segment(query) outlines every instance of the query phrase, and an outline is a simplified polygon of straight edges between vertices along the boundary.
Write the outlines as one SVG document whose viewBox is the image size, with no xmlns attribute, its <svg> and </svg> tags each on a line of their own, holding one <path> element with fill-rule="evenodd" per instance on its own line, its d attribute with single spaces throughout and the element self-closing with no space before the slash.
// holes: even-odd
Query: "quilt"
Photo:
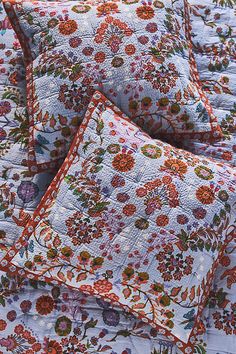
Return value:
<svg viewBox="0 0 236 354">
<path fill-rule="evenodd" d="M 41 353 L 69 353 L 142 354 L 172 354 L 179 353 L 179 349 L 160 332 L 118 307 L 73 290 L 41 281 L 28 280 L 0 271 L 0 353 L 26 354 Z M 53 176 L 48 173 L 39 173 L 30 177 L 25 161 L 28 153 L 27 120 L 24 98 L 24 67 L 21 61 L 20 49 L 0 2 L 0 144 L 1 148 L 0 179 L 0 258 L 4 257 L 9 247 L 15 243 L 46 190 Z M 236 93 L 235 78 L 235 7 L 235 0 L 190 0 L 192 31 L 192 37 L 199 73 L 205 90 L 210 100 L 225 136 L 224 141 L 209 145 L 198 142 L 188 142 L 185 147 L 197 154 L 203 154 L 231 164 L 235 164 L 235 126 L 236 114 L 235 97 Z M 236 354 L 236 288 L 235 281 L 236 247 L 234 239 L 228 246 L 224 256 L 219 264 L 208 303 L 202 315 L 199 333 L 194 346 L 194 353 L 211 354 Z M 192 318 L 190 313 L 186 321 Z"/>
<path fill-rule="evenodd" d="M 1 160 L 0 173 L 0 258 L 4 255 L 8 246 L 12 245 L 19 236 L 24 225 L 40 199 L 51 179 L 50 175 L 46 173 L 32 177 L 28 174 L 28 168 L 26 164 L 27 159 L 28 133 L 28 121 L 26 107 L 25 96 L 24 67 L 20 45 L 15 36 L 5 12 L 0 2 L 0 103 L 0 156 Z"/>
<path fill-rule="evenodd" d="M 235 1 L 227 0 L 204 1 L 190 0 L 190 5 L 192 32 L 192 40 L 194 51 L 202 86 L 210 101 L 214 112 L 220 122 L 224 137 L 222 141 L 211 144 L 206 144 L 195 141 L 186 141 L 185 147 L 195 153 L 204 154 L 234 165 L 236 164 L 236 147 L 235 143 L 236 125 L 236 91 L 235 78 L 236 74 L 235 69 L 235 25 Z"/>
</svg>

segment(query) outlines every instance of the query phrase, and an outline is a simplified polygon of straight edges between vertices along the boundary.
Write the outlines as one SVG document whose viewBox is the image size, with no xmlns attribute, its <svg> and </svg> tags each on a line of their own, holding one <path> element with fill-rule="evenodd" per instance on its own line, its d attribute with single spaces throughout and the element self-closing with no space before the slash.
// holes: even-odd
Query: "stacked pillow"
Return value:
<svg viewBox="0 0 236 354">
<path fill-rule="evenodd" d="M 30 120 L 30 139 L 29 166 L 32 172 L 55 167 L 58 160 L 65 157 L 72 137 L 77 130 L 77 126 L 82 120 L 94 90 L 99 89 L 139 125 L 153 137 L 172 135 L 175 139 L 184 137 L 199 138 L 204 140 L 215 139 L 221 137 L 221 131 L 210 105 L 200 86 L 192 50 L 187 2 L 183 0 L 147 2 L 132 0 L 131 1 L 101 2 L 64 1 L 59 3 L 22 1 L 12 2 L 5 1 L 5 5 L 14 27 L 23 47 L 27 68 L 27 101 Z"/>
<path fill-rule="evenodd" d="M 210 156 L 221 161 L 236 166 L 236 79 L 235 42 L 234 36 L 235 28 L 235 7 L 230 5 L 230 1 L 225 2 L 225 6 L 220 7 L 209 1 L 205 1 L 203 6 L 199 6 L 198 2 L 191 0 L 189 3 L 191 16 L 192 36 L 191 36 L 194 48 L 194 54 L 199 71 L 201 82 L 213 108 L 213 112 L 216 114 L 223 133 L 223 139 L 214 143 L 185 139 L 184 147 L 195 154 L 201 154 L 209 157 Z M 212 25 L 208 25 L 209 20 Z"/>
<path fill-rule="evenodd" d="M 23 60 L 23 56 L 20 44 L 14 31 L 11 26 L 9 19 L 0 0 L 0 162 L 0 260 L 6 252 L 8 248 L 17 240 L 28 220 L 30 215 L 40 200 L 51 180 L 51 176 L 46 173 L 40 175 L 30 176 L 27 164 L 28 156 L 29 126 L 26 105 L 26 93 L 25 70 Z"/>
<path fill-rule="evenodd" d="M 93 97 L 85 117 L 75 138 L 66 159 L 18 241 L 1 262 L 2 268 L 33 279 L 65 284 L 70 287 L 117 304 L 158 329 L 177 344 L 184 353 L 190 353 L 191 347 L 205 302 L 209 294 L 216 268 L 228 242 L 232 240 L 235 234 L 235 171 L 229 167 L 217 164 L 208 159 L 195 156 L 183 150 L 179 150 L 159 140 L 153 140 L 143 132 L 103 96 L 98 91 Z"/>
<path fill-rule="evenodd" d="M 13 145 L 20 142 L 23 149 L 28 143 L 28 136 L 27 117 L 25 97 L 25 71 L 22 58 L 22 51 L 17 37 L 12 28 L 9 20 L 0 0 L 0 33 L 1 37 L 0 46 L 0 157 L 4 159 L 11 148 L 13 148 Z M 13 156 L 17 155 L 19 164 L 19 153 L 13 154 Z M 18 144 L 15 153 L 19 148 L 19 144 Z"/>
<path fill-rule="evenodd" d="M 148 2 L 135 0 L 107 2 L 81 1 L 40 2 L 5 0 L 5 6 L 23 49 L 27 75 L 27 105 L 29 117 L 29 142 L 28 165 L 31 174 L 55 168 L 67 157 L 18 241 L 1 261 L 1 269 L 31 278 L 65 285 L 121 306 L 150 324 L 176 343 L 183 353 L 191 353 L 201 314 L 210 291 L 216 268 L 227 245 L 235 235 L 235 173 L 232 168 L 175 148 L 155 138 L 160 137 L 176 140 L 193 139 L 208 142 L 221 138 L 222 132 L 207 98 L 201 88 L 192 50 L 188 4 L 185 0 Z"/>
</svg>

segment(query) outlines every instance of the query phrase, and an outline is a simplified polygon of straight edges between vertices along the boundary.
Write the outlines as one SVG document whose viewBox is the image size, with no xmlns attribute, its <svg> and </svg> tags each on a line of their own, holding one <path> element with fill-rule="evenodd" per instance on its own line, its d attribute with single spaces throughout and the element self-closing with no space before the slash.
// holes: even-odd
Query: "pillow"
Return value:
<svg viewBox="0 0 236 354">
<path fill-rule="evenodd" d="M 195 154 L 208 156 L 222 161 L 221 162 L 228 163 L 236 167 L 236 64 L 236 60 L 234 60 L 234 51 L 230 50 L 235 46 L 234 34 L 236 30 L 235 11 L 235 6 L 229 7 L 230 1 L 224 3 L 228 7 L 216 6 L 216 2 L 205 1 L 199 6 L 200 1 L 190 1 L 189 3 L 191 18 L 192 32 L 191 30 L 195 57 L 202 86 L 206 93 L 212 106 L 214 114 L 216 115 L 223 134 L 223 139 L 213 144 L 205 142 L 200 142 L 196 140 L 184 140 L 182 147 L 187 149 Z M 225 341 L 220 340 L 224 346 Z M 217 4 L 223 5 L 223 1 Z M 198 28 L 202 28 L 201 32 Z M 212 24 L 210 27 L 209 22 Z"/>
<path fill-rule="evenodd" d="M 172 0 L 148 2 L 133 0 L 129 1 L 99 2 L 87 1 L 67 1 L 50 3 L 25 1 L 4 1 L 12 23 L 24 49 L 27 71 L 28 107 L 31 129 L 29 160 L 31 172 L 55 166 L 56 161 L 65 156 L 72 137 L 76 131 L 76 127 L 83 117 L 95 88 L 100 90 L 133 120 L 152 136 L 163 135 L 174 135 L 176 139 L 184 134 L 186 137 L 199 138 L 206 140 L 221 137 L 221 131 L 207 99 L 200 87 L 190 39 L 190 28 L 187 3 L 182 0 L 172 2 Z M 186 17 L 185 24 L 182 17 Z"/>
<path fill-rule="evenodd" d="M 28 147 L 29 125 L 26 107 L 26 92 L 25 71 L 21 47 L 11 26 L 1 0 L 0 1 L 0 260 L 5 255 L 8 250 L 20 236 L 30 216 L 42 197 L 51 181 L 52 175 L 48 173 L 30 176 L 27 164 L 28 156 Z M 0 294 L 0 308 L 3 303 Z M 0 292 L 2 295 L 1 283 L 0 279 Z"/>
<path fill-rule="evenodd" d="M 13 144 L 20 143 L 20 147 L 23 149 L 28 143 L 28 130 L 26 127 L 27 118 L 25 96 L 25 72 L 20 44 L 17 39 L 3 6 L 2 1 L 0 0 L 0 158 L 5 159 L 7 154 L 12 147 L 13 149 Z M 19 144 L 15 150 L 17 157 L 16 161 L 19 163 Z M 12 155 L 11 162 L 15 160 Z"/>
<path fill-rule="evenodd" d="M 17 199 L 17 188 L 23 183 L 22 178 L 22 172 L 26 170 L 28 153 L 27 149 L 28 141 L 27 116 L 26 112 L 25 95 L 24 67 L 22 57 L 22 53 L 19 42 L 17 41 L 15 33 L 11 26 L 1 0 L 0 1 L 0 259 L 5 255 L 6 249 L 14 242 L 15 236 L 17 240 L 24 229 L 19 230 L 19 227 L 15 224 L 14 219 L 18 216 L 20 208 L 25 204 Z"/>
<path fill-rule="evenodd" d="M 189 340 L 197 326 L 220 256 L 232 235 L 232 227 L 235 209 L 235 175 L 232 169 L 170 146 L 158 140 L 154 140 L 144 133 L 101 94 L 96 91 L 67 157 L 19 240 L 2 261 L 1 265 L 3 269 L 18 270 L 19 274 L 31 278 L 64 284 L 75 289 L 118 304 L 158 329 L 170 339 L 175 340 L 185 353 L 189 353 Z"/>
</svg>

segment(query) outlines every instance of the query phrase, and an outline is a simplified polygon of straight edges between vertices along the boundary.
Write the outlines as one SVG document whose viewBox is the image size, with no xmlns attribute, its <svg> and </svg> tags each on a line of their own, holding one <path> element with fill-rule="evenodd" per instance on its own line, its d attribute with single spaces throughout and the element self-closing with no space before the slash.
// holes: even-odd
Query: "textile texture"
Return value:
<svg viewBox="0 0 236 354">
<path fill-rule="evenodd" d="M 80 2 L 37 3 L 29 2 L 5 2 L 6 8 L 23 47 L 27 64 L 27 79 L 28 107 L 31 128 L 30 137 L 29 163 L 33 173 L 43 168 L 54 167 L 57 160 L 66 155 L 71 139 L 83 117 L 94 90 L 99 89 L 129 116 L 152 136 L 163 135 L 174 135 L 176 140 L 179 135 L 195 137 L 207 140 L 221 136 L 221 131 L 208 100 L 201 88 L 191 45 L 188 8 L 184 0 L 146 3 L 134 0 L 132 1 L 118 1 L 106 4 L 92 1 Z"/>
<path fill-rule="evenodd" d="M 87 354 L 101 353 L 110 354 L 178 354 L 182 351 L 177 348 L 176 344 L 151 326 L 117 306 L 84 294 L 79 291 L 40 280 L 22 278 L 1 270 L 0 275 L 0 354 L 68 353 L 75 352 Z M 38 173 L 31 177 L 28 168 L 28 120 L 25 108 L 26 102 L 26 88 L 24 68 L 20 46 L 7 18 L 0 0 L 0 160 L 0 183 L 1 187 L 0 206 L 0 259 L 5 256 L 10 247 L 16 242 L 44 193 L 53 176 L 47 173 Z M 235 0 L 189 0 L 189 6 L 191 38 L 201 85 L 207 96 L 224 134 L 224 140 L 216 143 L 205 143 L 196 139 L 187 140 L 184 148 L 207 157 L 212 157 L 223 163 L 235 164 L 235 44 Z M 235 306 L 236 302 L 235 269 L 236 256 L 235 239 L 229 242 L 224 255 L 217 266 L 212 288 L 198 326 L 198 333 L 190 353 L 215 354 L 235 354 L 236 343 Z M 186 326 L 191 326 L 194 319 L 190 310 L 185 319 Z M 161 113 L 171 112 L 171 104 L 161 107 Z M 156 1 L 156 6 L 162 7 L 164 2 Z M 139 110 L 142 102 L 135 98 Z M 182 22 L 182 13 L 178 10 L 177 14 Z M 151 33 L 145 30 L 145 36 L 150 37 Z M 149 103 L 143 100 L 142 108 Z M 146 24 L 156 21 L 146 20 Z M 112 100 L 116 98 L 107 94 Z M 94 58 L 94 53 L 89 58 Z M 44 94 L 48 91 L 45 87 Z M 73 128 L 74 133 L 78 128 Z"/>
<path fill-rule="evenodd" d="M 235 1 L 217 1 L 206 1 L 200 2 L 196 0 L 190 0 L 189 3 L 191 26 L 192 28 L 191 35 L 195 57 L 202 87 L 208 97 L 219 122 L 221 126 L 224 137 L 221 141 L 212 144 L 200 142 L 195 139 L 186 141 L 183 147 L 197 154 L 202 154 L 236 166 L 236 84 L 236 57 L 235 28 Z"/>
<path fill-rule="evenodd" d="M 29 132 L 28 119 L 26 109 L 26 93 L 25 72 L 20 45 L 11 26 L 1 2 L 0 3 L 0 156 L 1 160 L 0 165 L 0 259 L 4 255 L 8 247 L 11 246 L 20 235 L 30 215 L 36 206 L 51 180 L 51 176 L 46 173 L 30 177 L 27 164 L 28 156 L 28 142 Z"/>
<path fill-rule="evenodd" d="M 188 342 L 199 320 L 220 256 L 235 233 L 235 181 L 236 175 L 232 169 L 174 148 L 167 144 L 152 139 L 144 133 L 98 92 L 96 92 L 64 163 L 35 212 L 31 222 L 26 227 L 20 239 L 1 262 L 3 268 L 15 271 L 15 266 L 19 268 L 20 276 L 25 273 L 34 278 L 60 282 L 84 292 L 118 304 L 164 332 L 169 339 L 175 340 L 185 354 L 192 349 Z"/>
</svg>

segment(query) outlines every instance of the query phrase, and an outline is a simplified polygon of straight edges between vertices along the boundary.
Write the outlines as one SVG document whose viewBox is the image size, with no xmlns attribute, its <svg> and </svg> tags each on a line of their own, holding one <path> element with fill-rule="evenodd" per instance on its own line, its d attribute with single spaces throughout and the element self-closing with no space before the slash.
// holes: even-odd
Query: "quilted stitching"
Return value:
<svg viewBox="0 0 236 354">
<path fill-rule="evenodd" d="M 7 277 L 6 274 L 0 272 L 0 290 L 4 289 L 6 303 L 4 309 L 1 308 L 1 314 L 0 327 L 2 331 L 0 338 L 0 351 L 14 353 L 21 350 L 23 354 L 30 354 L 52 352 L 59 354 L 67 353 L 72 351 L 87 354 L 95 353 L 116 354 L 159 354 L 169 350 L 173 354 L 177 354 L 176 346 L 149 325 L 122 310 L 121 308 L 95 298 L 62 286 L 58 287 L 40 282 L 31 281 L 26 279 L 19 284 L 14 278 Z M 14 335 L 14 348 L 11 344 Z"/>
<path fill-rule="evenodd" d="M 191 17 L 192 33 L 192 40 L 194 49 L 195 57 L 202 86 L 210 101 L 214 112 L 222 129 L 224 136 L 223 140 L 212 144 L 200 142 L 197 140 L 185 141 L 184 148 L 197 154 L 203 154 L 231 164 L 235 166 L 236 162 L 236 138 L 235 134 L 236 130 L 236 65 L 235 54 L 236 50 L 235 35 L 235 7 L 232 1 L 213 2 L 205 1 L 201 4 L 196 0 L 191 0 L 189 3 Z M 203 31 L 198 31 L 200 27 Z"/>
<path fill-rule="evenodd" d="M 232 169 L 203 158 L 199 158 L 187 152 L 176 149 L 162 142 L 153 140 L 143 133 L 102 96 L 98 92 L 94 97 L 82 126 L 76 137 L 66 160 L 35 213 L 33 220 L 25 230 L 20 240 L 1 263 L 3 267 L 9 268 L 8 262 L 11 261 L 10 271 L 18 268 L 20 275 L 26 273 L 34 278 L 62 282 L 69 286 L 119 304 L 155 326 L 163 328 L 169 339 L 175 339 L 183 352 L 189 352 L 192 345 L 186 344 L 194 326 L 198 320 L 221 253 L 235 233 L 234 219 L 235 215 L 235 175 Z"/>
<path fill-rule="evenodd" d="M 27 68 L 28 84 L 28 106 L 31 122 L 31 136 L 29 161 L 32 173 L 37 171 L 37 167 L 46 168 L 55 166 L 54 161 L 64 156 L 76 129 L 75 127 L 82 119 L 94 89 L 101 90 L 137 123 L 153 136 L 160 134 L 173 134 L 178 135 L 184 133 L 188 136 L 201 136 L 208 140 L 212 135 L 219 138 L 220 130 L 206 97 L 199 88 L 195 67 L 191 54 L 191 46 L 184 29 L 189 30 L 187 20 L 183 23 L 184 6 L 183 1 L 175 1 L 173 6 L 172 1 L 147 3 L 135 0 L 130 2 L 120 1 L 106 5 L 100 3 L 66 2 L 46 5 L 40 2 L 35 5 L 30 2 L 18 2 L 16 6 L 9 7 L 9 3 L 6 4 L 10 17 L 23 46 L 28 64 Z"/>
<path fill-rule="evenodd" d="M 0 2 L 0 162 L 0 259 L 4 256 L 7 250 L 19 237 L 32 212 L 35 208 L 51 180 L 51 176 L 46 173 L 35 176 L 29 176 L 29 171 L 27 166 L 29 133 L 28 126 L 28 118 L 26 110 L 26 92 L 25 72 L 21 48 L 19 43 L 7 17 L 1 1 Z"/>
</svg>

